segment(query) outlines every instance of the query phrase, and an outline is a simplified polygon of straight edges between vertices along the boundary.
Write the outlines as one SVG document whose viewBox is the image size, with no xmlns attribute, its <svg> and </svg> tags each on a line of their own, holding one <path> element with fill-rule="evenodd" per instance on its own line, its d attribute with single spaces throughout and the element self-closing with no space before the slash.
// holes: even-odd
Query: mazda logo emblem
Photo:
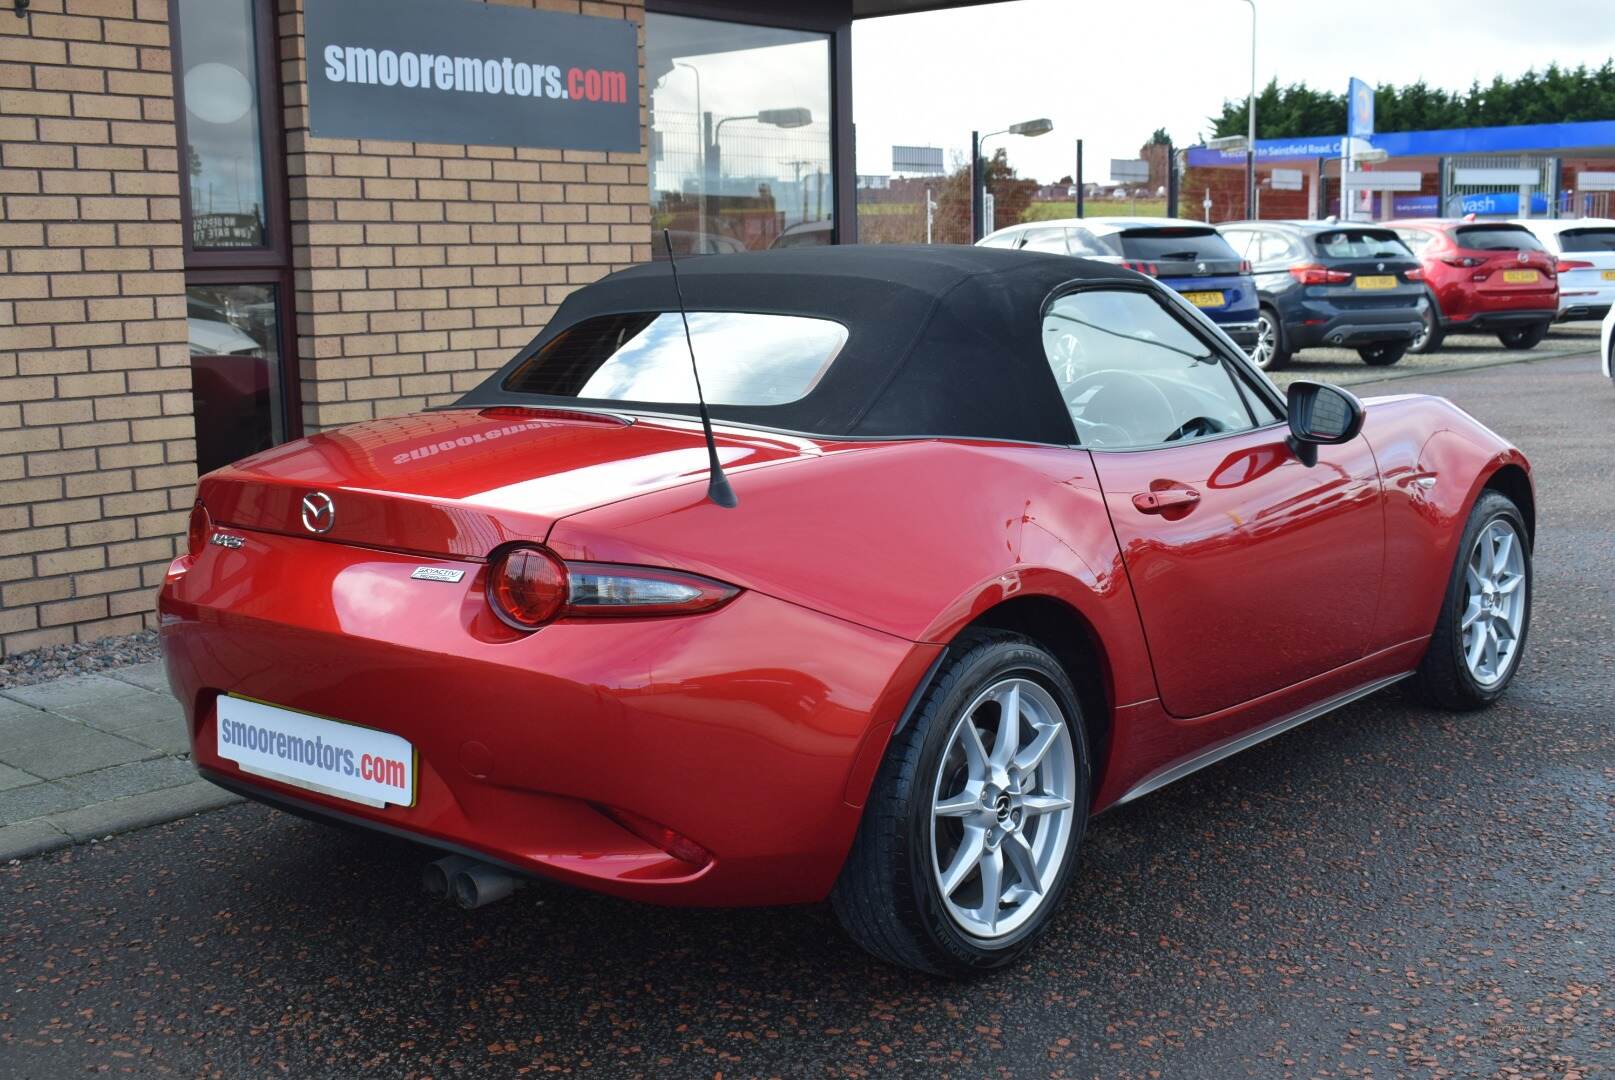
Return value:
<svg viewBox="0 0 1615 1080">
<path fill-rule="evenodd" d="M 1522 262 L 1527 262 L 1529 257 L 1526 251 L 1522 250 L 1517 252 L 1517 261 Z"/>
<path fill-rule="evenodd" d="M 329 532 L 334 525 L 335 519 L 334 501 L 323 492 L 313 492 L 304 496 L 301 503 L 301 519 L 305 528 L 312 533 L 321 534 Z"/>
</svg>

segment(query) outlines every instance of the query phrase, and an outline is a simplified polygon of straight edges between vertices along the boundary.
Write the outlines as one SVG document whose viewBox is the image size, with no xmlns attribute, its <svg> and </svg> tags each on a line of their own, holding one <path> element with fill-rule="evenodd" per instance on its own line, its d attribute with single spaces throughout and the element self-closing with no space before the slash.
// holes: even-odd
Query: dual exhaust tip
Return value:
<svg viewBox="0 0 1615 1080">
<path fill-rule="evenodd" d="M 452 855 L 427 864 L 423 872 L 422 885 L 427 895 L 439 900 L 451 900 L 464 910 L 473 910 L 506 898 L 525 885 L 525 880 L 497 866 L 461 855 Z"/>
</svg>

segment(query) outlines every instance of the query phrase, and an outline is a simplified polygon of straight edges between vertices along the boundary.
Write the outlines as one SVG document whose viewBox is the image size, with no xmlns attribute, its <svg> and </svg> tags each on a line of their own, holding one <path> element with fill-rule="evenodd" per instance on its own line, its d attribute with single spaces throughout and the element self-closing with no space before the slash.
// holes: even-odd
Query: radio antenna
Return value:
<svg viewBox="0 0 1615 1080">
<path fill-rule="evenodd" d="M 675 259 L 668 229 L 663 228 L 664 241 L 695 382 L 699 412 L 709 458 L 709 475 L 708 498 L 720 507 L 733 508 L 738 505 L 738 500 L 723 470 L 717 451 L 710 415 L 705 401 Z"/>
</svg>

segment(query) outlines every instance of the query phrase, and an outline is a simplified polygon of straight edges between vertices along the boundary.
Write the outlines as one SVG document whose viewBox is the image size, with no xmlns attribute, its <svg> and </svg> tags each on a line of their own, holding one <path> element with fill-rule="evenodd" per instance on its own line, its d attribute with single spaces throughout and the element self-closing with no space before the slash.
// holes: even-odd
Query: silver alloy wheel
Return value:
<svg viewBox="0 0 1615 1080">
<path fill-rule="evenodd" d="M 1428 307 L 1421 319 L 1420 330 L 1409 345 L 1410 351 L 1418 352 L 1424 348 L 1430 338 L 1434 316 L 1433 312 Z"/>
<path fill-rule="evenodd" d="M 1257 340 L 1250 358 L 1258 369 L 1267 370 L 1277 349 L 1277 330 L 1270 316 L 1264 312 L 1258 316 Z"/>
<path fill-rule="evenodd" d="M 1465 566 L 1464 610 L 1459 624 L 1466 666 L 1480 687 L 1494 687 L 1507 676 L 1516 659 L 1527 608 L 1527 584 L 1523 543 L 1513 524 L 1503 517 L 1491 521 L 1477 538 Z"/>
<path fill-rule="evenodd" d="M 1013 935 L 1040 909 L 1063 869 L 1075 817 L 1076 765 L 1070 729 L 1054 697 L 1037 682 L 1013 676 L 990 685 L 965 709 L 947 738 L 933 788 L 930 829 L 931 865 L 949 917 L 968 935 L 987 943 Z"/>
</svg>

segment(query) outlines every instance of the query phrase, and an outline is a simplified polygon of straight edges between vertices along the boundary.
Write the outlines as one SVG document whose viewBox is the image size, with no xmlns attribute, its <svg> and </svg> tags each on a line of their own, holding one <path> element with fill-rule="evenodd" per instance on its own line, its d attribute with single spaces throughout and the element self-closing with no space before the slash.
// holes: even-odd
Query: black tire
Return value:
<svg viewBox="0 0 1615 1080">
<path fill-rule="evenodd" d="M 1533 349 L 1545 338 L 1550 325 L 1547 321 L 1499 330 L 1497 336 L 1503 346 L 1512 350 L 1526 350 Z"/>
<path fill-rule="evenodd" d="M 1407 353 L 1407 344 L 1402 341 L 1392 343 L 1381 343 L 1360 347 L 1357 351 L 1364 363 L 1370 366 L 1381 367 L 1394 365 Z"/>
<path fill-rule="evenodd" d="M 1033 639 L 1003 631 L 970 631 L 953 643 L 905 729 L 894 736 L 870 794 L 858 832 L 830 899 L 842 927 L 862 948 L 891 964 L 949 977 L 962 977 L 1002 967 L 1016 960 L 1048 927 L 1071 878 L 1091 802 L 1091 765 L 1077 693 L 1062 666 Z M 1011 674 L 1035 681 L 1052 695 L 1070 729 L 1076 777 L 1073 819 L 1063 865 L 1044 902 L 1017 932 L 988 947 L 963 932 L 946 913 L 931 867 L 930 791 L 955 721 L 985 687 Z"/>
<path fill-rule="evenodd" d="M 1265 305 L 1259 309 L 1258 324 L 1258 344 L 1252 347 L 1251 361 L 1258 369 L 1269 372 L 1280 370 L 1288 366 L 1293 355 L 1285 333 L 1282 321 L 1275 308 Z M 1259 359 L 1262 338 L 1271 333 L 1271 351 L 1265 363 Z"/>
<path fill-rule="evenodd" d="M 1433 295 L 1427 294 L 1427 302 L 1422 315 L 1422 327 L 1420 333 L 1407 345 L 1407 352 L 1415 354 L 1427 354 L 1437 351 L 1443 343 L 1445 334 L 1441 324 L 1440 312 Z"/>
<path fill-rule="evenodd" d="M 1518 670 L 1528 638 L 1533 581 L 1530 539 L 1522 513 L 1508 497 L 1495 490 L 1484 490 L 1475 503 L 1463 532 L 1436 626 L 1426 653 L 1412 681 L 1416 693 L 1429 704 L 1454 711 L 1470 711 L 1491 705 L 1505 692 Z M 1511 523 L 1520 541 L 1524 558 L 1525 609 L 1515 654 L 1503 678 L 1492 686 L 1483 686 L 1476 680 L 1465 663 L 1460 622 L 1466 607 L 1465 567 L 1478 538 L 1491 523 L 1501 517 Z"/>
</svg>

